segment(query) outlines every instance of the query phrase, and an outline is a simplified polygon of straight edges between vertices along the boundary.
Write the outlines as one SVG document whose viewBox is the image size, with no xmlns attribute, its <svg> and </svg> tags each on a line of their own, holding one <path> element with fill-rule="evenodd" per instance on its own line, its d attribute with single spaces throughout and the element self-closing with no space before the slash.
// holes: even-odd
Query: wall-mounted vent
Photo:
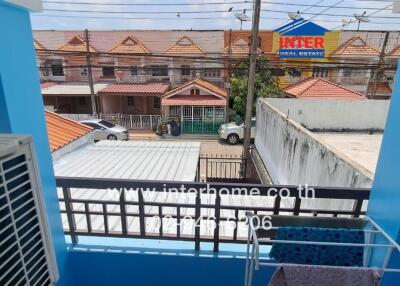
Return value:
<svg viewBox="0 0 400 286">
<path fill-rule="evenodd" d="M 58 275 L 52 243 L 41 193 L 41 189 L 31 139 L 23 136 L 19 137 L 4 135 L 0 135 L 0 142 L 0 286 L 17 286 L 21 285 L 38 286 L 53 285 L 57 279 Z"/>
</svg>

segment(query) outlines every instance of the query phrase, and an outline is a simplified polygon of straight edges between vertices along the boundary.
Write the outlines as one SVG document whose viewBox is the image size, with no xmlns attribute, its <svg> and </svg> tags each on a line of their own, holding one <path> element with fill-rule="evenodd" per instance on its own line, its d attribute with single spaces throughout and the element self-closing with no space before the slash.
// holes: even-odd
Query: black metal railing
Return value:
<svg viewBox="0 0 400 286">
<path fill-rule="evenodd" d="M 242 184 L 210 183 L 187 183 L 152 181 L 137 181 L 117 179 L 71 178 L 59 177 L 56 182 L 59 189 L 59 198 L 65 233 L 71 236 L 73 243 L 77 242 L 79 236 L 91 236 L 114 237 L 193 241 L 195 245 L 195 250 L 200 250 L 200 242 L 212 242 L 214 246 L 214 251 L 218 251 L 220 243 L 245 243 L 247 234 L 245 211 L 251 211 L 256 214 L 275 215 L 349 217 L 348 218 L 360 217 L 365 214 L 364 210 L 368 201 L 370 189 L 322 188 L 314 188 L 311 196 L 292 186 L 269 186 Z M 175 194 L 183 197 L 162 197 L 166 190 L 181 190 Z M 156 227 L 152 228 L 152 221 L 158 217 Z M 276 194 L 275 190 L 282 191 L 281 196 L 270 196 Z M 195 223 L 188 229 L 188 220 Z M 184 185 L 187 192 L 180 189 Z M 107 195 L 114 191 L 114 196 Z M 213 227 L 206 225 L 211 222 Z M 232 228 L 226 227 L 233 224 Z"/>
<path fill-rule="evenodd" d="M 230 155 L 226 156 L 216 155 L 201 155 L 199 159 L 198 171 L 198 175 L 199 181 L 211 181 L 234 180 L 238 181 L 243 180 L 243 169 L 245 165 L 245 158 L 241 155 Z"/>
</svg>

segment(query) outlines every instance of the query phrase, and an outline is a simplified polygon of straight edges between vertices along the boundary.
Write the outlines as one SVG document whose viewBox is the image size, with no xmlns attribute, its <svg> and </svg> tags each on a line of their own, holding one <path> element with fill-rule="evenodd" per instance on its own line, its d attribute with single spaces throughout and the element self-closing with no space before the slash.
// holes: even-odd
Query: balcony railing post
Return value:
<svg viewBox="0 0 400 286">
<path fill-rule="evenodd" d="M 75 218 L 73 214 L 73 205 L 71 202 L 71 197 L 70 188 L 67 188 L 63 187 L 62 190 L 63 190 L 63 194 L 66 212 L 71 239 L 72 243 L 74 244 L 78 243 L 78 237 L 75 233 L 76 229 L 76 225 Z"/>
<path fill-rule="evenodd" d="M 140 230 L 140 234 L 143 238 L 145 235 L 145 215 L 144 202 L 143 195 L 141 191 L 142 190 L 138 190 L 138 204 L 139 212 Z"/>
<path fill-rule="evenodd" d="M 357 201 L 356 199 L 353 209 L 353 215 L 355 218 L 359 217 L 361 212 L 363 201 L 362 199 L 358 199 Z"/>
<path fill-rule="evenodd" d="M 215 205 L 215 219 L 214 238 L 214 243 L 213 250 L 214 252 L 218 252 L 219 250 L 219 240 L 220 222 L 221 203 L 221 198 L 218 190 L 216 194 Z"/>
<path fill-rule="evenodd" d="M 122 189 L 121 191 L 120 198 L 120 207 L 121 217 L 122 233 L 123 235 L 127 235 L 127 223 L 126 206 L 126 199 L 125 190 Z"/>
<path fill-rule="evenodd" d="M 201 195 L 199 190 L 196 195 L 195 208 L 195 219 L 194 223 L 195 231 L 195 251 L 199 251 L 200 249 L 200 228 L 201 220 L 200 222 L 201 208 Z"/>
</svg>

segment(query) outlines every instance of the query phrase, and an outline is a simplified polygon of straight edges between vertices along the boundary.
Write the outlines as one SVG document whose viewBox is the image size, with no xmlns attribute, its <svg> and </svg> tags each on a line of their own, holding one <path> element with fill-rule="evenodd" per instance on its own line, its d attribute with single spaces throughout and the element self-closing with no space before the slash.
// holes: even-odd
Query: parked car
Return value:
<svg viewBox="0 0 400 286">
<path fill-rule="evenodd" d="M 244 135 L 244 123 L 243 119 L 238 121 L 229 123 L 221 125 L 218 131 L 219 134 L 219 138 L 226 140 L 229 144 L 234 145 L 238 143 L 239 141 L 243 139 Z M 251 138 L 253 139 L 255 138 L 256 128 L 256 119 L 252 117 L 251 126 Z"/>
<path fill-rule="evenodd" d="M 108 121 L 100 119 L 92 119 L 88 120 L 85 120 L 80 122 L 95 129 L 94 136 L 94 140 L 128 140 L 129 138 L 128 132 L 127 128 L 124 127 L 119 125 L 116 125 Z"/>
</svg>

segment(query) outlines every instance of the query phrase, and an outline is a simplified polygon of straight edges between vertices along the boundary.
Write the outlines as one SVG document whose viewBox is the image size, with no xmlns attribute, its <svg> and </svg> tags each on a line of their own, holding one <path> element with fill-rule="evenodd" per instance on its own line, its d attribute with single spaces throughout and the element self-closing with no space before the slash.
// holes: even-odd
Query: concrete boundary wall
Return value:
<svg viewBox="0 0 400 286">
<path fill-rule="evenodd" d="M 371 187 L 373 179 L 373 174 L 333 148 L 327 146 L 318 139 L 318 137 L 284 114 L 270 104 L 266 100 L 260 99 L 257 104 L 257 133 L 255 141 L 256 148 L 268 170 L 274 184 L 290 185 L 307 184 L 313 186 L 350 187 Z"/>
<path fill-rule="evenodd" d="M 338 100 L 316 99 L 309 99 L 305 100 L 289 98 L 269 98 L 264 100 L 268 102 L 287 116 L 308 129 L 322 131 L 382 131 L 385 125 L 388 108 L 390 101 L 386 100 Z"/>
</svg>

